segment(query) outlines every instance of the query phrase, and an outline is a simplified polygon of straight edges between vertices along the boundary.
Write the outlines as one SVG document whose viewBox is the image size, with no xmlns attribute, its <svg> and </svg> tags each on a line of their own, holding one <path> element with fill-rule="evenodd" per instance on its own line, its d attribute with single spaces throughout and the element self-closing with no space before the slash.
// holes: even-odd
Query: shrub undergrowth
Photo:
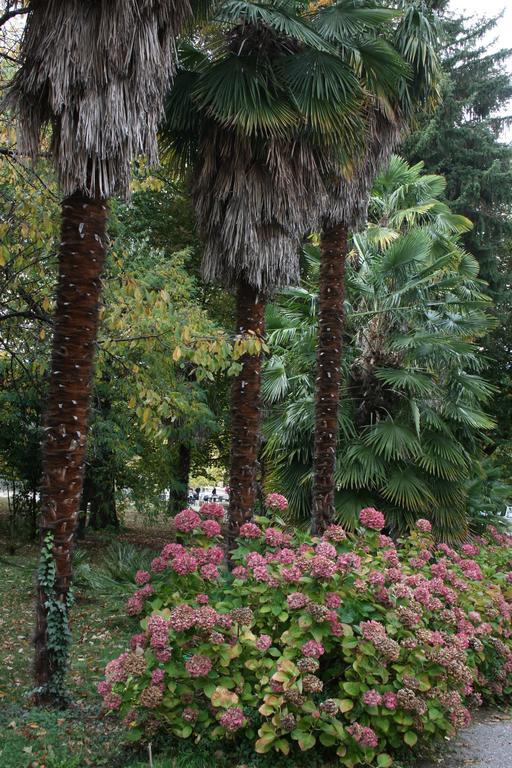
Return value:
<svg viewBox="0 0 512 768">
<path fill-rule="evenodd" d="M 512 691 L 512 537 L 492 528 L 459 551 L 433 541 L 430 523 L 421 519 L 408 537 L 396 543 L 381 532 L 385 525 L 383 514 L 371 508 L 361 511 L 359 531 L 349 537 L 340 526 L 331 526 L 320 539 L 300 531 L 286 531 L 279 520 L 260 517 L 242 526 L 229 568 L 226 563 L 221 530 L 222 506 L 205 503 L 199 513 L 186 509 L 174 518 L 176 541 L 165 545 L 148 570 L 136 573 L 137 590 L 128 602 L 128 613 L 139 616 L 141 631 L 132 637 L 131 648 L 107 665 L 105 680 L 98 685 L 106 708 L 119 712 L 133 741 L 163 731 L 184 739 L 235 740 L 249 744 L 257 753 L 319 750 L 348 767 L 370 764 L 386 768 L 403 750 L 451 733 L 470 722 L 470 709 L 484 703 L 505 701 Z M 275 510 L 285 505 L 273 495 L 268 500 Z"/>
</svg>

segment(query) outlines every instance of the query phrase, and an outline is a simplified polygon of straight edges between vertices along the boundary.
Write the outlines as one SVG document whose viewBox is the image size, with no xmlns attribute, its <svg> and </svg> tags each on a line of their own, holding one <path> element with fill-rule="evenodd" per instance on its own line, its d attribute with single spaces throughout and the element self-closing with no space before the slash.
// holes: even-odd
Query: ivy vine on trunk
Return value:
<svg viewBox="0 0 512 768">
<path fill-rule="evenodd" d="M 51 549 L 54 566 L 53 593 L 64 619 L 67 614 L 72 571 L 71 564 L 73 538 L 77 522 L 84 475 L 84 465 L 99 311 L 102 272 L 105 256 L 105 234 L 107 206 L 99 197 L 93 199 L 77 192 L 64 200 L 62 206 L 62 227 L 51 369 L 44 425 L 45 432 L 42 455 L 43 470 L 41 488 L 41 522 L 42 557 L 46 558 L 51 535 Z M 39 580 L 36 611 L 35 666 L 36 700 L 47 701 L 63 698 L 62 685 L 67 654 L 61 649 L 56 653 L 55 639 L 50 636 L 51 603 L 46 582 Z M 65 632 L 61 639 L 63 646 L 67 641 Z"/>
</svg>

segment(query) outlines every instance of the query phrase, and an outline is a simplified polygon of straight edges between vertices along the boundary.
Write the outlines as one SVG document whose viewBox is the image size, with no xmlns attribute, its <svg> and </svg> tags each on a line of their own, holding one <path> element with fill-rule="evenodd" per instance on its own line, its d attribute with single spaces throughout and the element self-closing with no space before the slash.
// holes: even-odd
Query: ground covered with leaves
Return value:
<svg viewBox="0 0 512 768">
<path fill-rule="evenodd" d="M 37 552 L 35 547 L 27 546 L 17 550 L 16 555 L 0 558 L 0 632 L 2 639 L 0 654 L 0 764 L 5 768 L 76 768 L 83 766 L 113 766 L 127 764 L 123 751 L 121 733 L 113 720 L 102 717 L 95 687 L 105 662 L 118 649 L 123 647 L 129 628 L 115 599 L 94 599 L 89 590 L 78 589 L 73 614 L 73 641 L 70 663 L 69 686 L 73 704 L 65 712 L 32 708 L 30 703 L 34 586 Z M 98 561 L 99 549 L 91 549 L 91 564 Z"/>
</svg>

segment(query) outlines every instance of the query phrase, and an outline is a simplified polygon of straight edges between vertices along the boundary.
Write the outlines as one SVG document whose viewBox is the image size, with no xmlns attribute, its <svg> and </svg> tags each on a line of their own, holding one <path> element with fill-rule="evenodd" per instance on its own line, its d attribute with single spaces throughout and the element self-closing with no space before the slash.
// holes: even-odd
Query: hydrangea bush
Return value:
<svg viewBox="0 0 512 768">
<path fill-rule="evenodd" d="M 448 734 L 470 722 L 470 709 L 485 702 L 504 700 L 512 694 L 512 538 L 494 529 L 457 552 L 445 544 L 435 545 L 428 520 L 420 520 L 408 538 L 397 543 L 382 533 L 385 523 L 382 513 L 372 508 L 361 510 L 359 531 L 351 537 L 333 524 L 320 539 L 303 532 L 285 530 L 280 523 L 261 516 L 242 526 L 229 570 L 225 561 L 221 529 L 223 506 L 205 503 L 199 513 L 186 509 L 173 519 L 177 540 L 164 546 L 149 572 L 137 572 L 137 590 L 128 602 L 128 614 L 140 616 L 140 632 L 133 636 L 130 649 L 107 665 L 105 680 L 98 685 L 106 708 L 119 713 L 134 740 L 161 728 L 180 738 L 245 739 L 259 752 L 325 749 L 346 766 L 373 764 L 382 768 L 392 765 L 394 754 L 419 742 Z M 275 511 L 284 508 L 285 498 L 272 494 L 268 506 Z"/>
</svg>

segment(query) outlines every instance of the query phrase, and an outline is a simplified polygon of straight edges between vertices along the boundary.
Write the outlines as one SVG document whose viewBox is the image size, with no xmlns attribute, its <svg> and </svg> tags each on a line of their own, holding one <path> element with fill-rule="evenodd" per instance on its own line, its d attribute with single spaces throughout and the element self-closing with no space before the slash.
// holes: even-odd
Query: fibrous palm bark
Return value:
<svg viewBox="0 0 512 768">
<path fill-rule="evenodd" d="M 43 447 L 43 475 L 41 491 L 41 534 L 44 550 L 53 540 L 52 555 L 55 572 L 53 609 L 41 586 L 38 593 L 35 670 L 38 700 L 60 701 L 66 657 L 68 595 L 71 576 L 71 546 L 83 484 L 83 469 L 100 291 L 100 277 L 105 245 L 106 199 L 114 193 L 128 196 L 131 159 L 144 152 L 151 163 L 157 159 L 156 129 L 162 113 L 163 97 L 175 66 L 174 38 L 191 8 L 186 0 L 31 0 L 20 53 L 21 64 L 8 91 L 7 104 L 12 107 L 17 119 L 19 152 L 37 158 L 43 128 L 51 128 L 51 151 L 64 199 L 52 364 L 46 414 L 47 432 Z M 52 611 L 63 614 L 61 646 L 48 631 L 48 618 Z"/>
<path fill-rule="evenodd" d="M 260 399 L 262 354 L 246 354 L 241 356 L 242 371 L 233 379 L 231 399 L 231 428 L 232 432 L 230 462 L 229 549 L 234 542 L 240 525 L 251 517 L 258 490 L 257 482 L 258 459 L 260 444 Z M 246 281 L 239 281 L 236 300 L 237 332 L 242 338 L 250 332 L 253 337 L 262 342 L 264 333 L 265 300 L 263 296 Z"/>
<path fill-rule="evenodd" d="M 277 288 L 299 282 L 299 247 L 304 233 L 315 226 L 324 200 L 324 187 L 313 153 L 303 143 L 271 139 L 253 139 L 226 129 L 213 129 L 206 133 L 200 150 L 193 191 L 200 232 L 204 243 L 203 273 L 206 279 L 220 281 L 237 292 L 237 333 L 244 339 L 263 340 L 265 304 L 268 297 Z M 229 522 L 231 542 L 240 525 L 251 517 L 257 493 L 258 456 L 261 424 L 259 400 L 262 354 L 260 350 L 241 356 L 242 370 L 233 382 L 232 401 Z"/>
<path fill-rule="evenodd" d="M 371 187 L 379 171 L 387 162 L 400 137 L 400 120 L 392 121 L 373 107 L 368 114 L 369 131 L 365 149 L 348 177 L 341 176 L 337 183 L 328 185 L 329 195 L 328 215 L 324 216 L 321 239 L 321 256 L 318 319 L 319 326 L 317 348 L 315 387 L 315 425 L 312 514 L 312 530 L 320 535 L 333 519 L 334 509 L 336 455 L 340 398 L 342 340 L 344 319 L 343 306 L 345 262 L 348 251 L 349 234 L 365 223 Z"/>
<path fill-rule="evenodd" d="M 71 546 L 77 521 L 83 482 L 85 451 L 93 372 L 93 363 L 98 324 L 101 276 L 105 255 L 106 204 L 99 198 L 92 199 L 76 192 L 62 202 L 62 227 L 51 370 L 44 427 L 45 432 L 42 455 L 43 471 L 41 486 L 42 508 L 40 526 L 43 536 L 50 531 L 52 535 L 56 577 L 54 587 L 55 599 L 64 604 L 70 587 L 72 574 L 71 559 Z M 48 691 L 57 672 L 56 656 L 48 648 L 47 600 L 48 596 L 40 583 L 37 604 L 35 644 L 35 674 L 38 687 L 43 691 Z"/>
<path fill-rule="evenodd" d="M 338 423 L 339 394 L 341 379 L 340 369 L 343 327 L 343 314 L 345 257 L 347 249 L 348 231 L 346 225 L 341 223 L 324 229 L 321 242 L 320 282 L 318 308 L 318 335 L 316 355 L 315 399 L 314 468 L 312 527 L 314 533 L 321 534 L 331 521 L 334 507 L 334 474 L 335 470 Z"/>
</svg>

